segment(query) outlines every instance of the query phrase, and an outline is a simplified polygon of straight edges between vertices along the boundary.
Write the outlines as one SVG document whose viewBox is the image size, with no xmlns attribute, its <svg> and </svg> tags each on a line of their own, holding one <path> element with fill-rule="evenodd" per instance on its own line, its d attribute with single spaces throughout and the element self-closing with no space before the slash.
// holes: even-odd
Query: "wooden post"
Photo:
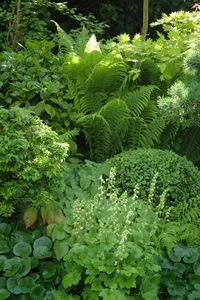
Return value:
<svg viewBox="0 0 200 300">
<path fill-rule="evenodd" d="M 147 36 L 149 21 L 149 0 L 143 0 L 143 20 L 142 33 L 141 33 L 144 38 L 145 38 L 146 34 Z"/>
</svg>

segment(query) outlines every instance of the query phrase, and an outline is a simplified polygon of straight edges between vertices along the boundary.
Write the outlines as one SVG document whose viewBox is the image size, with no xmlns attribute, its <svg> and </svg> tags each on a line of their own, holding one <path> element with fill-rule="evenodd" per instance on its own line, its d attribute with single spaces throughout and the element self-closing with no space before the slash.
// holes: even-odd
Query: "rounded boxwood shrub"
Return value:
<svg viewBox="0 0 200 300">
<path fill-rule="evenodd" d="M 175 205 L 182 201 L 187 201 L 200 195 L 200 173 L 196 167 L 190 162 L 174 153 L 174 152 L 155 149 L 140 149 L 136 150 L 133 150 L 122 153 L 106 161 L 106 164 L 116 168 L 116 185 L 121 193 L 127 191 L 131 196 L 137 183 L 139 186 L 139 198 L 147 200 L 150 190 L 152 179 L 156 180 L 153 200 L 157 204 L 159 201 L 161 194 L 166 191 L 166 205 L 169 206 Z"/>
<path fill-rule="evenodd" d="M 61 172 L 62 165 L 67 154 L 68 144 L 61 142 L 57 133 L 47 126 L 43 124 L 41 120 L 25 109 L 14 107 L 7 110 L 0 106 L 0 215 L 6 216 L 10 216 L 16 208 L 24 207 L 26 203 L 30 203 L 36 207 L 48 201 L 53 198 L 53 193 L 54 189 L 58 184 Z"/>
</svg>

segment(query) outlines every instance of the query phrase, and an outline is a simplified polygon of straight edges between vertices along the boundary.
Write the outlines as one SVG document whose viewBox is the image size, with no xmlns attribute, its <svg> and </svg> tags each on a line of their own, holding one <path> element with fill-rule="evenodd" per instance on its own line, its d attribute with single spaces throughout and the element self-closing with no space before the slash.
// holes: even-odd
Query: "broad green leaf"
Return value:
<svg viewBox="0 0 200 300">
<path fill-rule="evenodd" d="M 29 275 L 28 277 L 21 278 L 19 281 L 19 284 L 18 282 L 20 289 L 21 287 L 21 292 L 25 294 L 28 293 L 30 293 L 35 283 L 33 279 L 33 277 L 32 279 Z"/>
<path fill-rule="evenodd" d="M 69 249 L 68 244 L 66 240 L 62 240 L 62 241 L 57 240 L 54 244 L 54 247 L 53 247 L 57 260 L 60 261 L 67 253 Z"/>
<path fill-rule="evenodd" d="M 4 270 L 5 263 L 7 259 L 6 256 L 2 255 L 0 255 L 0 271 Z"/>
<path fill-rule="evenodd" d="M 35 240 L 33 245 L 34 249 L 35 249 L 41 246 L 44 247 L 45 247 L 49 250 L 50 250 L 52 246 L 52 242 L 51 239 L 45 236 L 43 236 L 39 238 L 36 240 Z"/>
<path fill-rule="evenodd" d="M 34 249 L 33 254 L 36 258 L 41 259 L 47 258 L 52 256 L 52 252 L 50 252 L 46 246 L 38 246 L 38 247 Z"/>
<path fill-rule="evenodd" d="M 6 281 L 8 280 L 4 277 L 0 277 L 0 288 L 4 288 L 6 285 Z"/>
<path fill-rule="evenodd" d="M 43 295 L 45 291 L 44 287 L 40 286 L 41 285 L 37 285 L 32 288 L 30 293 L 32 296 L 33 297 L 43 296 Z"/>
<path fill-rule="evenodd" d="M 19 278 L 15 276 L 10 278 L 7 281 L 7 288 L 12 294 L 17 295 L 21 294 L 22 292 L 21 288 L 18 283 L 19 282 Z"/>
<path fill-rule="evenodd" d="M 175 263 L 174 266 L 174 270 L 175 268 L 176 273 L 180 273 L 181 274 L 185 272 L 186 268 L 184 264 L 180 263 Z"/>
<path fill-rule="evenodd" d="M 19 243 L 15 245 L 13 249 L 13 253 L 17 256 L 23 257 L 24 258 L 30 256 L 32 252 L 32 248 L 31 248 L 30 244 L 29 244 L 25 242 L 19 242 Z"/>
<path fill-rule="evenodd" d="M 44 101 L 40 101 L 39 104 L 38 102 L 34 108 L 34 112 L 37 113 L 35 114 L 39 116 L 44 112 L 45 108 L 45 102 Z"/>
<path fill-rule="evenodd" d="M 18 257 L 12 257 L 14 258 L 7 259 L 5 263 L 4 270 L 5 271 L 4 274 L 5 277 L 12 277 L 14 275 L 20 270 L 21 266 L 21 259 Z"/>
<path fill-rule="evenodd" d="M 23 217 L 26 228 L 27 229 L 33 225 L 36 221 L 37 220 L 37 216 L 38 212 L 36 208 L 32 207 L 29 208 L 25 210 L 27 211 L 24 212 L 24 216 Z"/>
<path fill-rule="evenodd" d="M 66 236 L 66 234 L 64 230 L 63 231 L 62 227 L 58 226 L 55 226 L 52 232 L 51 237 L 53 241 L 59 240 L 63 240 Z"/>
<path fill-rule="evenodd" d="M 199 250 L 194 248 L 187 248 L 184 255 L 183 261 L 186 263 L 193 263 L 197 261 L 200 255 L 199 252 Z"/>
<path fill-rule="evenodd" d="M 11 250 L 10 249 L 8 241 L 4 240 L 1 240 L 0 245 L 0 254 L 7 253 Z"/>
<path fill-rule="evenodd" d="M 21 277 L 25 277 L 24 276 L 28 275 L 28 274 L 31 270 L 31 265 L 32 259 L 29 257 L 25 258 L 23 258 L 21 262 L 21 268 L 19 273 L 17 274 Z"/>
<path fill-rule="evenodd" d="M 175 281 L 174 283 L 169 285 L 167 288 L 167 289 L 169 293 L 169 295 L 174 296 L 182 296 L 186 295 L 186 287 L 184 281 L 182 282 Z"/>
<path fill-rule="evenodd" d="M 81 177 L 80 180 L 80 187 L 84 190 L 85 190 L 89 187 L 91 183 L 91 179 L 89 178 L 87 177 L 89 176 L 84 176 L 86 177 Z"/>
<path fill-rule="evenodd" d="M 196 291 L 192 291 L 188 296 L 187 300 L 199 300 L 200 298 L 200 290 Z"/>
<path fill-rule="evenodd" d="M 40 268 L 42 275 L 45 281 L 46 280 L 47 280 L 54 276 L 56 273 L 56 264 L 52 262 L 44 262 L 46 263 L 42 263 Z"/>
<path fill-rule="evenodd" d="M 31 258 L 31 269 L 35 268 L 39 263 L 39 259 L 37 257 L 33 256 Z"/>
<path fill-rule="evenodd" d="M 159 283 L 160 279 L 159 276 L 153 276 L 150 278 L 144 278 L 142 282 L 141 289 L 141 294 L 145 300 L 151 300 L 158 299 L 157 296 L 159 287 Z"/>
<path fill-rule="evenodd" d="M 76 271 L 73 271 L 64 276 L 63 281 L 62 279 L 62 284 L 65 289 L 66 289 L 72 286 L 73 285 L 74 285 L 78 284 L 81 278 L 81 273 L 80 273 Z"/>
<path fill-rule="evenodd" d="M 10 292 L 6 289 L 4 288 L 0 288 L 0 298 L 1 300 L 8 299 L 9 295 L 10 297 Z"/>
<path fill-rule="evenodd" d="M 11 228 L 10 224 L 4 223 L 0 223 L 0 234 L 7 235 L 9 235 L 10 231 L 11 233 Z"/>
<path fill-rule="evenodd" d="M 47 113 L 48 114 L 52 117 L 50 118 L 53 118 L 55 116 L 56 112 L 53 106 L 49 104 L 45 104 L 45 110 Z"/>
<path fill-rule="evenodd" d="M 180 262 L 182 258 L 184 255 L 184 249 L 178 246 L 176 246 L 173 248 L 174 249 L 170 251 L 169 254 L 168 253 L 170 259 L 174 262 Z"/>
</svg>

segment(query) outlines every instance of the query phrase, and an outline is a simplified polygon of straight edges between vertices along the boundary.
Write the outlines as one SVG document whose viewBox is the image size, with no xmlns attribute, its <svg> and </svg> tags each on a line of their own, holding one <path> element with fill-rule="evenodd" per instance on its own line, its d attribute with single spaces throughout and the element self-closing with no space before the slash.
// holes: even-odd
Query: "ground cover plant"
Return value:
<svg viewBox="0 0 200 300">
<path fill-rule="evenodd" d="M 25 231 L 23 224 L 19 221 L 13 220 L 13 222 L 7 222 L 1 218 L 0 229 L 1 242 L 0 249 L 0 299 L 27 299 L 49 300 L 54 299 L 53 295 L 57 286 L 59 286 L 62 279 L 64 268 L 63 264 L 58 264 L 58 263 L 53 252 L 53 244 L 50 238 L 46 236 L 43 226 L 39 226 L 30 232 Z"/>
</svg>

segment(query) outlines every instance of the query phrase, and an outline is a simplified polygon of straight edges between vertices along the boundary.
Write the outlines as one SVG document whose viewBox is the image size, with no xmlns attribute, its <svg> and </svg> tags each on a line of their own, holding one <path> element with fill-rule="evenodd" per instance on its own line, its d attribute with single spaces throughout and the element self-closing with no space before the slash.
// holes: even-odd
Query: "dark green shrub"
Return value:
<svg viewBox="0 0 200 300">
<path fill-rule="evenodd" d="M 58 187 L 59 179 L 61 174 L 62 164 L 66 157 L 68 145 L 60 142 L 59 137 L 51 128 L 43 124 L 39 118 L 32 115 L 26 110 L 18 108 L 12 108 L 8 110 L 0 107 L 0 215 L 7 216 L 11 215 L 16 207 L 24 209 L 28 203 L 37 208 L 46 203 L 50 202 L 53 198 L 54 190 Z"/>
<path fill-rule="evenodd" d="M 196 300 L 200 299 L 200 249 L 196 247 L 190 247 L 178 246 L 176 245 L 168 254 L 164 255 L 161 259 L 161 265 L 162 269 L 161 276 L 161 288 L 160 299 L 170 299 L 168 300 L 176 299 L 185 300 L 183 299 L 192 300 Z"/>
<path fill-rule="evenodd" d="M 154 149 L 141 149 L 133 151 L 128 151 L 121 154 L 117 155 L 106 162 L 106 164 L 116 168 L 116 186 L 120 192 L 128 191 L 127 192 L 132 195 L 136 184 L 139 184 L 139 196 L 143 199 L 148 199 L 151 182 L 154 178 L 155 183 L 154 192 L 153 190 L 155 204 L 158 204 L 160 195 L 165 192 L 166 204 L 168 206 L 173 206 L 181 202 L 188 201 L 193 198 L 198 196 L 200 193 L 200 173 L 196 167 L 192 163 L 172 152 Z"/>
<path fill-rule="evenodd" d="M 53 244 L 50 238 L 48 238 L 41 228 L 36 228 L 30 232 L 26 231 L 23 227 L 19 225 L 19 220 L 10 223 L 0 222 L 0 237 L 1 241 L 0 248 L 0 299 L 19 299 L 50 300 L 54 299 L 53 295 L 56 288 L 59 285 L 62 278 L 64 269 L 63 264 L 58 262 L 53 255 Z"/>
</svg>

